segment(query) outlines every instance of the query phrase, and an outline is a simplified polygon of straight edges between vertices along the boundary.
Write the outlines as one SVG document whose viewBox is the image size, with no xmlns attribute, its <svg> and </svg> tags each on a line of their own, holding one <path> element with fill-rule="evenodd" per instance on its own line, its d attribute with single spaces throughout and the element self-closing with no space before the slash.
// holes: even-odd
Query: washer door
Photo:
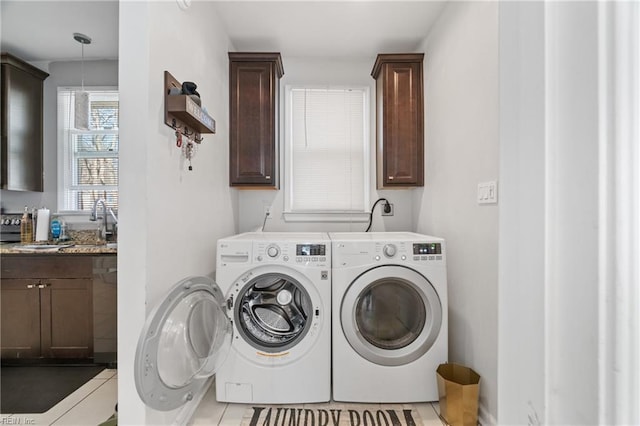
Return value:
<svg viewBox="0 0 640 426">
<path fill-rule="evenodd" d="M 171 289 L 166 297 L 150 314 L 140 336 L 136 353 L 134 369 L 136 387 L 143 402 L 154 409 L 165 411 L 175 409 L 193 398 L 193 396 L 216 371 L 226 358 L 230 350 L 233 331 L 231 324 L 226 315 L 225 300 L 215 282 L 207 277 L 190 277 L 179 282 Z"/>
<path fill-rule="evenodd" d="M 434 343 L 440 331 L 442 320 L 442 309 L 439 296 L 429 281 L 416 271 L 402 266 L 381 266 L 369 270 L 357 277 L 348 288 L 342 300 L 341 311 L 342 328 L 346 338 L 354 350 L 364 358 L 379 365 L 394 366 L 410 363 L 425 354 Z"/>
<path fill-rule="evenodd" d="M 235 303 L 234 316 L 238 331 L 245 341 L 258 350 L 270 353 L 282 352 L 291 348 L 300 342 L 310 329 L 313 319 L 313 303 L 309 294 L 301 282 L 290 274 L 275 272 L 257 275 L 247 282 L 237 294 Z"/>
</svg>

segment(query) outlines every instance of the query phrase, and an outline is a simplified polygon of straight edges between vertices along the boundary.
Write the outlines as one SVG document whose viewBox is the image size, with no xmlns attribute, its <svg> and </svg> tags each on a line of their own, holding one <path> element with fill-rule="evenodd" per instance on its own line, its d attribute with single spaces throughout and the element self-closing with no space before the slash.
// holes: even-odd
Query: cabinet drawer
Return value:
<svg viewBox="0 0 640 426">
<path fill-rule="evenodd" d="M 1 264 L 1 274 L 2 278 L 92 278 L 92 257 L 66 256 L 55 255 L 57 256 L 3 256 Z"/>
</svg>

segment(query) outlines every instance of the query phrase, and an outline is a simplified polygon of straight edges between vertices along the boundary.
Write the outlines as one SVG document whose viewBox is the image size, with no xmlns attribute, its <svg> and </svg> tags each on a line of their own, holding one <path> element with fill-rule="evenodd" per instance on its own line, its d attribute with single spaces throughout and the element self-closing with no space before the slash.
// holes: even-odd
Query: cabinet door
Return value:
<svg viewBox="0 0 640 426">
<path fill-rule="evenodd" d="M 2 64 L 2 150 L 1 185 L 2 189 L 43 192 L 43 83 L 42 78 L 9 64 Z"/>
<path fill-rule="evenodd" d="M 39 358 L 40 354 L 40 295 L 37 284 L 39 280 L 29 279 L 2 279 L 0 286 L 0 294 L 1 312 L 0 316 L 1 356 L 4 359 Z"/>
<path fill-rule="evenodd" d="M 48 279 L 42 281 L 43 285 L 41 289 L 42 331 L 42 356 L 48 358 L 87 358 L 93 356 L 93 304 L 91 279 Z"/>
<path fill-rule="evenodd" d="M 274 63 L 269 61 L 231 61 L 230 68 L 230 186 L 278 187 L 277 152 L 277 119 L 278 97 L 278 79 Z"/>
<path fill-rule="evenodd" d="M 378 187 L 391 187 L 422 186 L 424 181 L 424 152 L 422 62 L 401 62 L 399 63 L 388 63 L 383 65 L 381 75 L 377 81 L 378 113 Z"/>
</svg>

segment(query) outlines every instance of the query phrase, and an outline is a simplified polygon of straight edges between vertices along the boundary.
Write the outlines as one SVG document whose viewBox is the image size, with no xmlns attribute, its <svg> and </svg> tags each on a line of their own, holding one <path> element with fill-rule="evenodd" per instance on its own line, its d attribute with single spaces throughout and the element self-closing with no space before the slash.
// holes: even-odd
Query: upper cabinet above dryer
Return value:
<svg viewBox="0 0 640 426">
<path fill-rule="evenodd" d="M 284 73 L 280 53 L 235 53 L 229 52 L 230 68 L 230 186 L 238 187 L 274 189 L 279 188 L 278 149 L 279 128 L 278 124 L 279 94 L 279 82 Z"/>
<path fill-rule="evenodd" d="M 386 189 L 424 186 L 424 180 L 423 71 L 422 67 L 424 54 L 379 54 L 377 58 L 371 74 L 376 81 L 376 123 L 377 145 L 377 187 Z"/>
</svg>

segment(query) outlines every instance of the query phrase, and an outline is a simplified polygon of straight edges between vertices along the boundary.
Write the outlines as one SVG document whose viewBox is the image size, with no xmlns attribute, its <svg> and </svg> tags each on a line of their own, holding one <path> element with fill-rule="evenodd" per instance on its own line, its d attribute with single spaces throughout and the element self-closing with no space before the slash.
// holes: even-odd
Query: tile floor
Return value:
<svg viewBox="0 0 640 426">
<path fill-rule="evenodd" d="M 117 401 L 117 369 L 105 369 L 48 411 L 44 413 L 32 414 L 0 414 L 0 425 L 25 425 L 42 426 L 46 425 L 67 426 L 95 426 L 107 420 L 114 412 L 115 405 Z"/>
<path fill-rule="evenodd" d="M 0 425 L 25 425 L 42 426 L 46 425 L 65 426 L 95 426 L 105 421 L 113 414 L 115 405 L 117 401 L 117 370 L 106 369 L 45 413 L 37 414 L 0 414 Z M 229 404 L 217 402 L 215 398 L 215 386 L 211 386 L 192 418 L 192 426 L 210 426 L 214 425 L 229 426 L 240 426 L 247 406 L 242 404 Z M 437 403 L 428 403 L 413 404 L 422 419 L 424 426 L 443 426 L 438 416 L 439 409 Z M 340 406 L 340 403 L 332 403 L 331 406 Z"/>
<path fill-rule="evenodd" d="M 226 426 L 238 426 L 241 424 L 247 405 L 241 404 L 228 404 L 220 403 L 215 400 L 215 386 L 211 386 L 207 393 L 198 407 L 192 419 L 192 426 L 209 426 L 213 425 Z M 438 402 L 426 403 L 412 404 L 418 412 L 422 420 L 424 426 L 443 426 L 444 424 L 438 416 L 439 410 Z M 329 407 L 341 407 L 342 403 L 331 403 Z M 326 406 L 328 404 L 321 404 Z"/>
</svg>

